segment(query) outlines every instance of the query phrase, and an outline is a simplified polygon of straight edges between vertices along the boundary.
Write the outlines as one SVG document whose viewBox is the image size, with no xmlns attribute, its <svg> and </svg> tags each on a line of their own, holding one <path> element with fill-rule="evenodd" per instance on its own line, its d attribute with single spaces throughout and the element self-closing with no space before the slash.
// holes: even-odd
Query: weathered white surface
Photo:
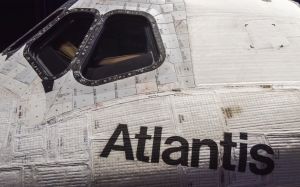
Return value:
<svg viewBox="0 0 300 187">
<path fill-rule="evenodd" d="M 167 59 L 158 70 L 97 87 L 87 87 L 76 82 L 71 72 L 55 81 L 53 92 L 45 94 L 40 79 L 23 57 L 23 48 L 8 60 L 0 55 L 0 186 L 181 186 L 299 186 L 300 148 L 300 62 L 300 10 L 297 5 L 286 0 L 273 0 L 269 2 L 258 0 L 143 0 L 118 1 L 107 0 L 80 0 L 71 8 L 97 8 L 101 14 L 114 9 L 122 9 L 146 11 L 154 16 L 157 21 L 167 53 Z M 137 141 L 134 137 L 142 125 L 148 127 L 148 134 L 153 135 L 155 125 L 163 128 L 163 139 L 173 135 L 181 136 L 191 142 L 192 138 L 222 140 L 224 132 L 233 132 L 235 142 L 239 142 L 239 132 L 249 132 L 249 147 L 261 143 L 270 145 L 275 151 L 275 170 L 271 175 L 259 177 L 251 173 L 247 167 L 247 173 L 230 172 L 223 170 L 219 161 L 220 168 L 216 171 L 208 169 L 208 149 L 201 150 L 200 168 L 167 166 L 161 159 L 159 164 L 152 164 L 135 161 L 126 161 L 123 153 L 113 152 L 107 159 L 98 156 L 119 123 L 128 124 L 135 154 Z M 233 150 L 232 159 L 234 163 L 239 155 L 239 147 Z M 146 154 L 151 154 L 152 144 L 148 143 L 146 147 Z M 219 145 L 220 159 L 223 151 Z M 167 147 L 162 143 L 162 149 Z"/>
<path fill-rule="evenodd" d="M 300 59 L 299 43 L 300 29 L 300 13 L 298 5 L 291 2 L 279 0 L 274 0 L 267 2 L 260 0 L 243 0 L 239 1 L 233 0 L 226 1 L 220 0 L 202 1 L 186 0 L 188 23 L 189 28 L 193 62 L 196 84 L 199 86 L 203 84 L 229 83 L 258 82 L 260 83 L 278 81 L 300 81 L 300 76 L 299 72 L 300 68 L 299 58 Z"/>
<path fill-rule="evenodd" d="M 258 185 L 263 185 L 267 180 L 269 184 L 298 184 L 296 169 L 300 166 L 298 141 L 300 130 L 300 95 L 299 91 L 271 90 L 263 88 L 258 88 L 251 91 L 244 89 L 227 89 L 225 94 L 223 89 L 214 91 L 206 91 L 188 90 L 181 93 L 171 93 L 127 98 L 121 99 L 117 102 L 107 102 L 102 106 L 93 106 L 89 109 L 82 111 L 75 111 L 65 115 L 57 116 L 57 120 L 35 126 L 20 124 L 7 124 L 8 131 L 12 136 L 2 149 L 3 167 L 18 166 L 22 172 L 20 177 L 31 173 L 31 180 L 38 186 L 44 184 L 86 184 L 92 182 L 85 177 L 92 176 L 98 186 L 130 186 L 137 185 L 145 186 L 149 185 L 160 186 L 187 186 L 191 184 L 197 186 L 208 185 L 212 186 L 224 184 L 231 186 L 237 186 L 234 184 L 247 184 L 251 181 Z M 112 152 L 108 158 L 102 158 L 98 156 L 119 123 L 128 124 L 132 139 L 132 145 L 135 154 L 137 140 L 133 138 L 134 134 L 138 133 L 141 126 L 148 126 L 148 134 L 152 134 L 155 126 L 163 127 L 163 139 L 173 135 L 183 136 L 190 142 L 193 137 L 202 139 L 209 138 L 219 142 L 223 137 L 223 132 L 233 132 L 235 141 L 240 142 L 238 138 L 240 132 L 249 132 L 249 146 L 261 143 L 271 145 L 276 152 L 276 168 L 273 174 L 266 177 L 258 177 L 249 172 L 245 174 L 224 171 L 228 178 L 221 182 L 221 169 L 215 171 L 207 169 L 208 157 L 208 151 L 202 150 L 201 164 L 199 169 L 193 168 L 168 166 L 161 160 L 159 165 L 139 162 L 126 161 L 123 153 Z M 71 183 L 61 178 L 60 170 L 71 173 L 65 177 L 72 178 L 72 172 L 84 171 L 84 175 L 80 176 L 74 175 L 79 178 Z M 146 145 L 146 154 L 151 154 L 152 144 L 150 140 Z M 7 173 L 7 168 L 3 175 L 15 176 L 14 168 L 8 170 L 11 174 Z M 287 172 L 294 179 L 290 181 L 284 177 L 283 172 Z M 234 151 L 233 158 L 238 156 L 238 151 Z M 29 171 L 25 166 L 33 167 Z M 286 161 L 293 159 L 292 163 Z M 165 145 L 161 144 L 163 150 Z M 12 116 L 17 115 L 11 112 Z M 44 174 L 40 174 L 43 170 Z"/>
</svg>

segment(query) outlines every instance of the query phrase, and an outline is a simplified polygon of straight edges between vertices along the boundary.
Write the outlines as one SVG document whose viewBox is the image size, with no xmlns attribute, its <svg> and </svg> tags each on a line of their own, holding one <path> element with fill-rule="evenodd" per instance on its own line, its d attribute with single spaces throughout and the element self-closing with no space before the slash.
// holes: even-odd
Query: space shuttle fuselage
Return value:
<svg viewBox="0 0 300 187">
<path fill-rule="evenodd" d="M 115 186 L 119 187 L 166 186 L 226 186 L 230 187 L 245 186 L 299 186 L 300 148 L 300 50 L 300 13 L 299 4 L 288 0 L 209 0 L 70 0 L 5 50 L 0 57 L 0 186 Z"/>
</svg>

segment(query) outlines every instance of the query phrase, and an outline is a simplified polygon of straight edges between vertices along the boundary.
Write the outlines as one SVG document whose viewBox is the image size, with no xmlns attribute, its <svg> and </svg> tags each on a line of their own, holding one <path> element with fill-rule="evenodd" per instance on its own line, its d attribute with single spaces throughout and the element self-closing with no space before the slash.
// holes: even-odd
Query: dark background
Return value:
<svg viewBox="0 0 300 187">
<path fill-rule="evenodd" d="M 52 12 L 68 0 L 0 0 L 0 26 L 1 24 L 0 31 L 0 52 L 24 34 L 35 25 L 44 18 Z M 294 1 L 300 2 L 300 0 L 296 0 Z M 300 12 L 300 7 L 299 10 Z"/>
<path fill-rule="evenodd" d="M 68 0 L 0 0 L 0 52 L 3 50 L 33 27 L 35 25 L 52 12 Z"/>
</svg>

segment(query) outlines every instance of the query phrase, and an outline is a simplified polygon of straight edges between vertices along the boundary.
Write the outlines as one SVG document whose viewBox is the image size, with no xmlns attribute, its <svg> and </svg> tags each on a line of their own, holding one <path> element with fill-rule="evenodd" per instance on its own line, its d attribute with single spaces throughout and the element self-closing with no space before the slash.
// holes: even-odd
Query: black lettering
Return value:
<svg viewBox="0 0 300 187">
<path fill-rule="evenodd" d="M 274 152 L 272 148 L 266 145 L 262 144 L 258 144 L 258 145 L 253 146 L 250 151 L 250 154 L 253 159 L 260 162 L 264 163 L 266 166 L 265 168 L 261 169 L 256 166 L 256 164 L 252 163 L 249 164 L 250 170 L 252 172 L 257 175 L 265 175 L 269 174 L 273 171 L 274 167 L 274 162 L 271 158 L 260 155 L 259 155 L 258 151 L 260 150 L 264 150 L 267 153 L 271 155 L 274 155 Z"/>
<path fill-rule="evenodd" d="M 141 127 L 140 130 L 140 134 L 136 134 L 135 137 L 136 138 L 138 139 L 137 151 L 136 155 L 138 160 L 141 161 L 145 162 L 149 162 L 149 157 L 144 155 L 146 142 L 147 139 L 151 139 L 151 136 L 149 135 L 147 135 L 147 127 Z"/>
<path fill-rule="evenodd" d="M 221 141 L 220 144 L 221 145 L 224 147 L 223 164 L 223 167 L 224 169 L 234 171 L 235 169 L 235 165 L 232 165 L 231 162 L 231 153 L 232 147 L 236 147 L 238 143 L 232 142 L 232 133 L 224 133 L 224 141 Z"/>
<path fill-rule="evenodd" d="M 165 143 L 166 144 L 170 145 L 174 142 L 180 142 L 181 144 L 181 146 L 179 147 L 169 148 L 165 150 L 162 154 L 162 158 L 165 163 L 169 165 L 177 165 L 181 164 L 183 166 L 188 166 L 188 157 L 189 145 L 186 139 L 183 138 L 178 136 L 174 136 L 169 138 L 168 138 Z M 175 160 L 171 159 L 171 153 L 181 152 L 181 156 L 179 159 Z"/>
<path fill-rule="evenodd" d="M 123 151 L 125 152 L 126 160 L 134 160 L 134 158 L 131 143 L 130 139 L 127 125 L 123 124 L 119 124 L 117 128 L 112 135 L 100 156 L 101 157 L 105 157 L 107 158 L 112 150 L 119 151 Z M 123 134 L 123 139 L 124 145 L 115 145 L 116 142 L 121 133 Z"/>
<path fill-rule="evenodd" d="M 244 172 L 246 171 L 247 159 L 247 144 L 243 143 L 240 143 L 240 147 L 239 160 L 238 171 L 240 172 Z M 247 140 L 248 138 L 248 137 L 247 133 L 240 133 L 240 139 L 243 140 Z"/>
<path fill-rule="evenodd" d="M 159 163 L 160 152 L 161 142 L 162 131 L 162 127 L 155 127 L 154 134 L 153 142 L 152 155 L 151 162 L 154 163 Z"/>
<path fill-rule="evenodd" d="M 205 145 L 209 147 L 210 149 L 210 161 L 209 168 L 212 169 L 217 169 L 218 165 L 218 148 L 217 144 L 213 140 L 207 139 L 201 141 L 198 139 L 193 139 L 192 153 L 191 166 L 194 167 L 198 167 L 199 165 L 199 158 L 200 150 L 201 146 Z"/>
</svg>

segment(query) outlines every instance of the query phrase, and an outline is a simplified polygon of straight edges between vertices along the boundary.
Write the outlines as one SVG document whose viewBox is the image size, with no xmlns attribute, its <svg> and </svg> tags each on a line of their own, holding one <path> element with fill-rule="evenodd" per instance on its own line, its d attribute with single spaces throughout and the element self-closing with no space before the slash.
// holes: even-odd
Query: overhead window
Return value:
<svg viewBox="0 0 300 187">
<path fill-rule="evenodd" d="M 57 76 L 64 72 L 69 66 L 71 62 L 74 58 L 77 51 L 80 45 L 90 28 L 94 20 L 95 16 L 93 13 L 85 11 L 76 11 L 69 13 L 65 16 L 57 23 L 40 37 L 35 41 L 32 44 L 29 49 L 29 52 L 35 63 L 42 67 L 47 76 Z"/>
<path fill-rule="evenodd" d="M 158 40 L 162 41 L 159 36 L 155 36 L 156 23 L 155 23 L 154 18 L 150 21 L 148 17 L 137 14 L 139 13 L 132 14 L 116 12 L 118 13 L 108 15 L 103 24 L 101 32 L 97 38 L 92 50 L 86 59 L 81 73 L 85 79 L 92 80 L 102 80 L 110 77 L 114 77 L 138 74 L 136 71 L 145 68 L 145 71 L 153 70 L 151 68 L 159 66 L 164 57 L 164 53 L 158 45 Z"/>
</svg>

